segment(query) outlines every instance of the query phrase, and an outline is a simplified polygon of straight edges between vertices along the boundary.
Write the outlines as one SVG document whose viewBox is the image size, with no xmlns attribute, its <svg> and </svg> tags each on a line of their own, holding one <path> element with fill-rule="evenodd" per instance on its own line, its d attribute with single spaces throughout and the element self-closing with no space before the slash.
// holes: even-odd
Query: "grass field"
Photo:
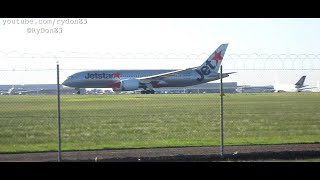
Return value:
<svg viewBox="0 0 320 180">
<path fill-rule="evenodd" d="M 133 94 L 129 95 L 61 95 L 62 134 L 62 150 L 68 150 L 111 148 L 185 146 L 218 145 L 220 141 L 220 94 Z M 320 93 L 267 93 L 265 94 L 227 94 L 224 98 L 224 112 L 225 144 L 262 144 L 285 143 L 320 142 Z M 57 97 L 49 95 L 40 95 L 38 96 L 0 96 L 0 152 L 42 151 L 57 150 Z"/>
</svg>

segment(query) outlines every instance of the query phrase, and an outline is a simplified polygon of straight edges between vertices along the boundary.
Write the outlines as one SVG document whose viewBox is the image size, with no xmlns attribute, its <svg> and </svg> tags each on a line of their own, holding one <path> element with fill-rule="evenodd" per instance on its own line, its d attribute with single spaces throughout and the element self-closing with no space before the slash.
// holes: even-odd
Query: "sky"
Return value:
<svg viewBox="0 0 320 180">
<path fill-rule="evenodd" d="M 222 43 L 229 43 L 223 64 L 224 72 L 235 71 L 238 72 L 224 80 L 231 82 L 236 81 L 240 84 L 268 85 L 278 81 L 288 83 L 294 83 L 303 75 L 307 75 L 306 84 L 315 86 L 320 79 L 320 40 L 320 18 L 314 18 L 193 18 L 73 18 L 0 18 L 0 84 L 56 83 L 56 74 L 54 70 L 58 60 L 60 67 L 60 82 L 79 70 L 100 69 L 181 69 L 201 65 L 212 52 Z M 275 67 L 282 70 L 271 70 Z"/>
</svg>

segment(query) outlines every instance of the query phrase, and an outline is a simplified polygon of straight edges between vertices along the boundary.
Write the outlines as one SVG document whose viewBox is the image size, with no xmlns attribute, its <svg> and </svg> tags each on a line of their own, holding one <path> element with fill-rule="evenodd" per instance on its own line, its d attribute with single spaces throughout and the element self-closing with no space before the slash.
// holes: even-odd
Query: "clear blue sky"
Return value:
<svg viewBox="0 0 320 180">
<path fill-rule="evenodd" d="M 201 64 L 206 59 L 152 59 L 155 56 L 149 55 L 151 59 L 130 59 L 133 55 L 124 55 L 129 58 L 112 60 L 112 58 L 100 59 L 96 57 L 109 53 L 123 57 L 122 53 L 136 54 L 141 53 L 148 54 L 153 53 L 158 55 L 172 53 L 197 54 L 204 58 L 205 54 L 209 54 L 222 43 L 230 43 L 226 54 L 249 54 L 253 53 L 264 54 L 320 54 L 320 19 L 298 19 L 294 18 L 286 19 L 265 19 L 257 18 L 239 19 L 225 18 L 221 19 L 201 18 L 165 19 L 159 18 L 133 19 L 87 19 L 86 24 L 57 24 L 58 20 L 69 20 L 67 19 L 36 19 L 20 18 L 19 21 L 27 20 L 35 22 L 42 20 L 54 20 L 56 24 L 18 24 L 15 18 L 1 19 L 0 20 L 0 61 L 2 70 L 39 69 L 55 68 L 56 59 L 40 57 L 42 56 L 51 57 L 57 56 L 70 58 L 58 58 L 62 69 L 89 69 L 93 68 L 114 69 L 142 69 L 146 68 L 153 69 L 178 69 Z M 276 80 L 291 83 L 296 81 L 303 75 L 307 75 L 306 83 L 315 85 L 320 79 L 319 71 L 297 71 L 241 71 L 225 80 L 236 81 L 240 84 L 270 84 Z M 0 71 L 0 84 L 55 83 L 55 75 L 53 71 Z M 35 34 L 27 32 L 27 28 L 41 28 L 62 30 L 62 34 L 54 33 Z M 61 71 L 61 81 L 77 70 Z M 319 59 L 310 63 L 305 61 L 305 66 L 320 67 Z M 224 63 L 226 70 L 234 63 L 246 63 L 234 60 Z M 90 58 L 74 58 L 79 56 L 92 57 Z M 292 64 L 286 64 L 289 68 Z M 34 58 L 25 58 L 30 56 Z"/>
</svg>

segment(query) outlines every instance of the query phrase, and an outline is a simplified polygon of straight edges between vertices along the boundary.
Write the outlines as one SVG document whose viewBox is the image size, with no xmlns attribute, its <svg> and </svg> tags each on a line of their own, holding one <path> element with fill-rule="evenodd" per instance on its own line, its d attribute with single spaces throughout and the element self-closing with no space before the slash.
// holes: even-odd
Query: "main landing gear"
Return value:
<svg viewBox="0 0 320 180">
<path fill-rule="evenodd" d="M 156 92 L 153 90 L 143 90 L 142 89 L 141 94 L 154 94 Z"/>
<path fill-rule="evenodd" d="M 156 92 L 153 90 L 153 86 L 149 83 L 147 83 L 143 86 L 145 87 L 141 87 L 144 89 L 141 91 L 141 94 L 153 94 Z"/>
</svg>

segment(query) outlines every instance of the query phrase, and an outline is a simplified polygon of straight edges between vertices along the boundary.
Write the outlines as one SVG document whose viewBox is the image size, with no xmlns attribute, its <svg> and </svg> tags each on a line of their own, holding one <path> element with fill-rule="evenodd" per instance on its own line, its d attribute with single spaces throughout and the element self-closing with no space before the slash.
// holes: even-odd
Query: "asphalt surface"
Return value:
<svg viewBox="0 0 320 180">
<path fill-rule="evenodd" d="M 221 154 L 221 146 L 191 147 L 181 147 L 159 148 L 148 148 L 126 149 L 110 149 L 78 151 L 63 151 L 61 154 L 62 161 L 78 161 L 101 162 L 128 162 L 161 161 L 210 161 L 233 160 L 278 159 L 292 159 L 315 158 L 320 158 L 320 143 L 306 143 L 302 144 L 292 144 L 270 145 L 243 145 L 239 146 L 235 145 L 224 146 L 224 155 L 222 159 Z M 35 153 L 0 153 L 0 162 L 56 162 L 58 158 L 58 152 L 37 152 Z"/>
</svg>

